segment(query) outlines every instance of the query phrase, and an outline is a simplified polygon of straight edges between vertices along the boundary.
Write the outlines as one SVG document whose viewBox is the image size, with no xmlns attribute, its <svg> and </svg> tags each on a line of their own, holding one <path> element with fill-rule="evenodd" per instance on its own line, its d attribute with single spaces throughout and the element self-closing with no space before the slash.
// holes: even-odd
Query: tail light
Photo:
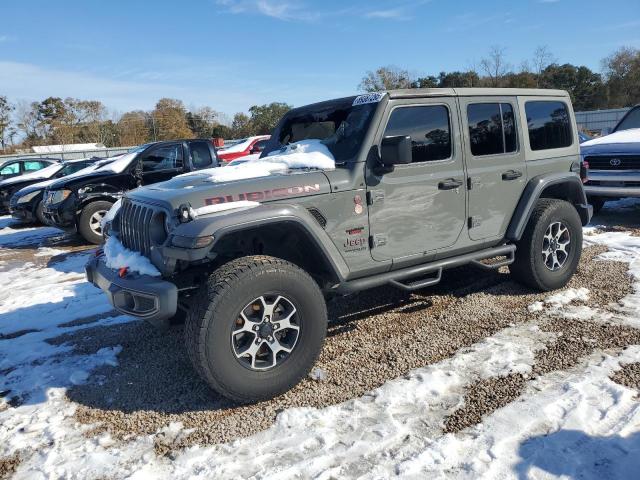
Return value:
<svg viewBox="0 0 640 480">
<path fill-rule="evenodd" d="M 581 162 L 580 171 L 580 177 L 583 183 L 587 183 L 588 179 L 588 176 L 589 164 L 586 160 Z"/>
</svg>

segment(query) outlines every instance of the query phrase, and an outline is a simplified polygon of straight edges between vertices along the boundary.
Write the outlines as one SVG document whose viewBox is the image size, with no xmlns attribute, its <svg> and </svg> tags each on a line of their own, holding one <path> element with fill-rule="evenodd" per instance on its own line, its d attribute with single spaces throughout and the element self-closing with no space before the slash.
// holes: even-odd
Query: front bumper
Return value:
<svg viewBox="0 0 640 480">
<path fill-rule="evenodd" d="M 35 222 L 36 218 L 33 212 L 30 204 L 18 204 L 14 205 L 11 205 L 10 212 L 13 218 L 26 223 L 30 223 Z"/>
<path fill-rule="evenodd" d="M 591 197 L 612 197 L 616 198 L 635 197 L 640 197 L 640 171 L 632 170 L 607 171 L 589 170 L 588 175 L 588 181 L 584 188 L 587 195 Z"/>
<path fill-rule="evenodd" d="M 72 199 L 68 199 L 57 204 L 45 204 L 43 210 L 43 216 L 48 224 L 64 230 L 75 231 L 76 227 L 75 214 L 76 210 L 75 203 Z"/>
<path fill-rule="evenodd" d="M 104 291 L 109 301 L 119 312 L 146 320 L 154 326 L 161 329 L 168 328 L 170 319 L 177 313 L 178 289 L 173 283 L 151 276 L 130 274 L 121 279 L 117 271 L 106 267 L 104 260 L 104 255 L 100 255 L 91 259 L 87 264 L 85 268 L 87 279 L 90 283 Z"/>
</svg>

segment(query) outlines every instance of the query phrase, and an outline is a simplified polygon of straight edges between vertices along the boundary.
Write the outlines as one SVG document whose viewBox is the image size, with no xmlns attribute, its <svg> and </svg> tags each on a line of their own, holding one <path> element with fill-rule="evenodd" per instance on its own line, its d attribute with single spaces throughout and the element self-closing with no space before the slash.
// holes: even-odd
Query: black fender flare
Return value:
<svg viewBox="0 0 640 480">
<path fill-rule="evenodd" d="M 512 217 L 506 233 L 506 239 L 513 241 L 520 240 L 538 200 L 543 197 L 552 190 L 551 198 L 565 198 L 575 206 L 580 216 L 583 225 L 589 224 L 592 214 L 592 207 L 588 203 L 581 179 L 575 172 L 560 172 L 540 175 L 531 179 L 526 186 Z M 558 195 L 558 188 L 562 188 L 562 195 Z"/>
<path fill-rule="evenodd" d="M 179 235 L 189 237 L 214 236 L 214 243 L 205 249 L 200 256 L 205 257 L 211 250 L 215 250 L 216 244 L 228 234 L 283 222 L 292 224 L 293 228 L 300 228 L 312 242 L 314 247 L 318 250 L 335 276 L 336 282 L 342 282 L 348 277 L 349 269 L 341 254 L 325 230 L 317 222 L 307 209 L 299 205 L 276 203 L 278 204 L 261 204 L 255 207 L 244 208 L 199 216 L 194 220 L 177 226 L 169 235 Z M 193 255 L 189 260 L 194 260 Z"/>
</svg>

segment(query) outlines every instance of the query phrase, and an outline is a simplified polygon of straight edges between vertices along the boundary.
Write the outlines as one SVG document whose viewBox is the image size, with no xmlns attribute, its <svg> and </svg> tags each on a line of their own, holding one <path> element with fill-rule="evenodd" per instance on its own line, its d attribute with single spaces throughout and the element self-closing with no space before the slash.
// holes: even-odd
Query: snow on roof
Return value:
<svg viewBox="0 0 640 480">
<path fill-rule="evenodd" d="M 266 157 L 237 165 L 228 166 L 202 170 L 181 175 L 179 177 L 207 175 L 210 181 L 217 183 L 268 176 L 275 174 L 284 174 L 293 169 L 302 169 L 306 168 L 328 170 L 335 168 L 335 160 L 329 149 L 318 139 L 309 139 L 287 145 L 280 150 L 272 152 Z"/>
<path fill-rule="evenodd" d="M 590 140 L 581 144 L 581 147 L 603 144 L 637 143 L 640 143 L 640 128 L 636 129 L 632 129 L 624 130 Z"/>
<path fill-rule="evenodd" d="M 218 150 L 220 154 L 235 153 L 241 152 L 247 149 L 252 142 L 256 140 L 269 139 L 271 135 L 262 135 L 260 136 L 253 136 L 246 139 L 227 148 L 222 147 Z"/>
<path fill-rule="evenodd" d="M 99 143 L 86 143 L 84 144 L 71 144 L 59 145 L 37 146 L 32 147 L 32 150 L 36 153 L 57 153 L 73 151 L 80 151 L 91 150 L 104 149 L 106 148 L 103 144 Z"/>
</svg>

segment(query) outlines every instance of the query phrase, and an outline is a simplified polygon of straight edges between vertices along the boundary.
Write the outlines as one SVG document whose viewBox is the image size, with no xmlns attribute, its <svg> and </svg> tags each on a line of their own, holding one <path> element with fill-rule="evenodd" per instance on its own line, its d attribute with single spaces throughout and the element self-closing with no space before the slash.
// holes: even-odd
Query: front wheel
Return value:
<svg viewBox="0 0 640 480">
<path fill-rule="evenodd" d="M 113 205 L 113 202 L 103 201 L 95 201 L 85 206 L 82 211 L 78 223 L 78 231 L 83 238 L 90 243 L 98 245 L 103 242 L 102 225 L 102 220 Z"/>
<path fill-rule="evenodd" d="M 287 261 L 268 256 L 249 256 L 234 260 L 217 269 L 192 298 L 185 325 L 185 343 L 191 361 L 200 375 L 212 388 L 231 400 L 246 403 L 270 399 L 292 388 L 308 373 L 320 353 L 327 329 L 327 314 L 324 298 L 316 282 L 303 270 Z"/>
<path fill-rule="evenodd" d="M 530 218 L 522 238 L 517 244 L 515 260 L 510 267 L 511 274 L 520 282 L 533 288 L 544 291 L 554 290 L 565 286 L 574 274 L 580 259 L 582 248 L 582 225 L 578 212 L 572 204 L 566 201 L 555 199 L 540 199 L 537 204 Z"/>
</svg>

